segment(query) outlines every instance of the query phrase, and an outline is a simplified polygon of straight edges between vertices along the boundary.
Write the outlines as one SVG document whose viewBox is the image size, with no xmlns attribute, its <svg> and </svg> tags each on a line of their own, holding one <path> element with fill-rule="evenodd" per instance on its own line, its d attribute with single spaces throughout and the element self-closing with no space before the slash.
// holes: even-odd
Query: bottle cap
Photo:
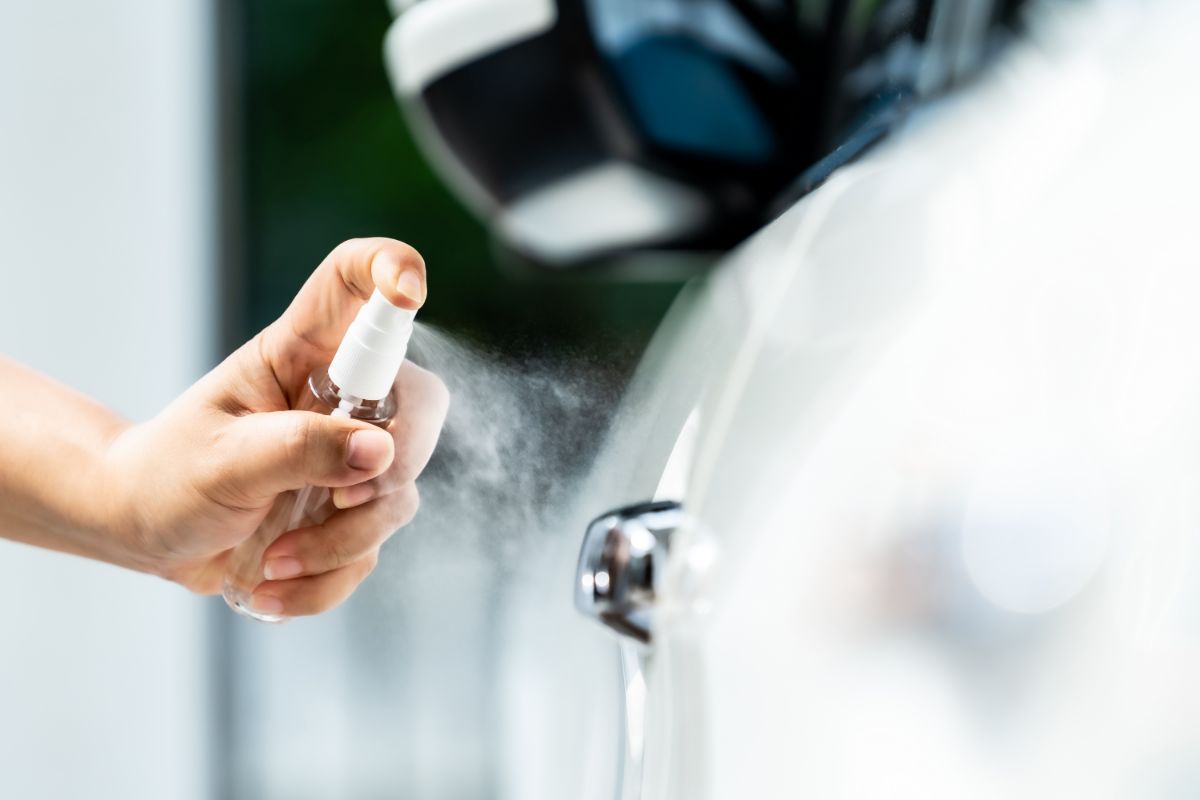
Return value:
<svg viewBox="0 0 1200 800">
<path fill-rule="evenodd" d="M 343 395 L 351 395 L 362 400 L 375 401 L 385 398 L 390 391 L 405 357 L 416 312 L 395 307 L 376 289 L 369 300 L 360 310 L 348 329 L 328 369 L 329 378 L 341 391 Z"/>
</svg>

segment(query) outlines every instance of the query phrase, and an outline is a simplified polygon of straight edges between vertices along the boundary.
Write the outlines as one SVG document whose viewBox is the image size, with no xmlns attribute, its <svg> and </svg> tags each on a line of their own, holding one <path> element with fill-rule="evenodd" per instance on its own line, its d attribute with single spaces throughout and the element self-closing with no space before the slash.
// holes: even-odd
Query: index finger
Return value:
<svg viewBox="0 0 1200 800">
<path fill-rule="evenodd" d="M 334 249 L 309 277 L 285 312 L 266 332 L 268 355 L 277 374 L 286 384 L 301 379 L 316 365 L 332 356 L 358 310 L 376 288 L 396 307 L 415 309 L 420 307 L 426 296 L 426 271 L 423 259 L 413 247 L 393 239 L 377 237 L 347 240 Z"/>
</svg>

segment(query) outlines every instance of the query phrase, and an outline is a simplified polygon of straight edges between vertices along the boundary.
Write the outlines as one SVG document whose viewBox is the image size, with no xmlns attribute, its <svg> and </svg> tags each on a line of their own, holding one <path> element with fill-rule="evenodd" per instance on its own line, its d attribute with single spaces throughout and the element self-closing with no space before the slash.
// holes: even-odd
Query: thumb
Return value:
<svg viewBox="0 0 1200 800">
<path fill-rule="evenodd" d="M 386 470 L 394 458 L 394 443 L 390 433 L 366 423 L 303 411 L 279 411 L 250 414 L 239 418 L 229 426 L 229 456 L 221 467 L 221 477 L 228 494 L 257 501 L 310 484 L 325 487 L 349 486 L 371 479 Z"/>
</svg>

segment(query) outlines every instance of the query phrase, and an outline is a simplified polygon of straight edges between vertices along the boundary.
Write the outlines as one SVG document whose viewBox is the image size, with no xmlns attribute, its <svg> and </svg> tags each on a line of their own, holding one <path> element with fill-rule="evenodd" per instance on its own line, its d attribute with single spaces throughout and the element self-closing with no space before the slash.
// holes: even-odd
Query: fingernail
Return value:
<svg viewBox="0 0 1200 800">
<path fill-rule="evenodd" d="M 391 435 L 384 431 L 377 429 L 367 429 L 354 432 L 350 437 L 346 461 L 347 465 L 355 469 L 373 471 L 386 467 L 392 455 L 393 447 Z"/>
<path fill-rule="evenodd" d="M 374 497 L 375 493 L 375 487 L 370 481 L 352 486 L 332 489 L 331 495 L 334 506 L 340 509 L 346 509 L 361 505 Z"/>
<path fill-rule="evenodd" d="M 420 275 L 415 270 L 404 270 L 398 279 L 396 285 L 396 289 L 398 293 L 406 297 L 414 303 L 419 304 L 423 303 L 425 296 L 425 292 Z"/>
<path fill-rule="evenodd" d="M 251 606 L 253 610 L 263 614 L 274 615 L 282 614 L 284 608 L 283 603 L 279 598 L 269 595 L 262 595 L 254 594 L 251 599 Z"/>
<path fill-rule="evenodd" d="M 300 575 L 303 571 L 303 566 L 298 559 L 291 557 L 276 557 L 266 561 L 263 566 L 264 577 L 268 580 L 286 580 Z"/>
</svg>

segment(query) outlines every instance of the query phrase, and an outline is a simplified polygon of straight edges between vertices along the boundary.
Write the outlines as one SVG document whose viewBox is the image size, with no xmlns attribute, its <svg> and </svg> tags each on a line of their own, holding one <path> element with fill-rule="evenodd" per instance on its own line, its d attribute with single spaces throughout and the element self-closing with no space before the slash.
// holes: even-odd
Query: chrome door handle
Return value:
<svg viewBox="0 0 1200 800">
<path fill-rule="evenodd" d="M 580 612 L 601 622 L 621 634 L 646 645 L 653 643 L 655 605 L 661 595 L 661 584 L 672 537 L 682 518 L 681 504 L 673 501 L 656 501 L 619 508 L 599 517 L 588 526 L 579 557 L 576 577 L 575 604 Z"/>
<path fill-rule="evenodd" d="M 646 725 L 647 667 L 651 658 L 656 614 L 672 538 L 682 519 L 681 504 L 671 501 L 656 501 L 629 506 L 606 513 L 592 522 L 585 533 L 576 572 L 575 605 L 580 612 L 599 621 L 622 635 L 618 650 L 623 686 L 620 700 L 624 724 L 622 728 L 622 754 L 618 769 L 617 800 L 640 800 L 643 796 Z"/>
</svg>

